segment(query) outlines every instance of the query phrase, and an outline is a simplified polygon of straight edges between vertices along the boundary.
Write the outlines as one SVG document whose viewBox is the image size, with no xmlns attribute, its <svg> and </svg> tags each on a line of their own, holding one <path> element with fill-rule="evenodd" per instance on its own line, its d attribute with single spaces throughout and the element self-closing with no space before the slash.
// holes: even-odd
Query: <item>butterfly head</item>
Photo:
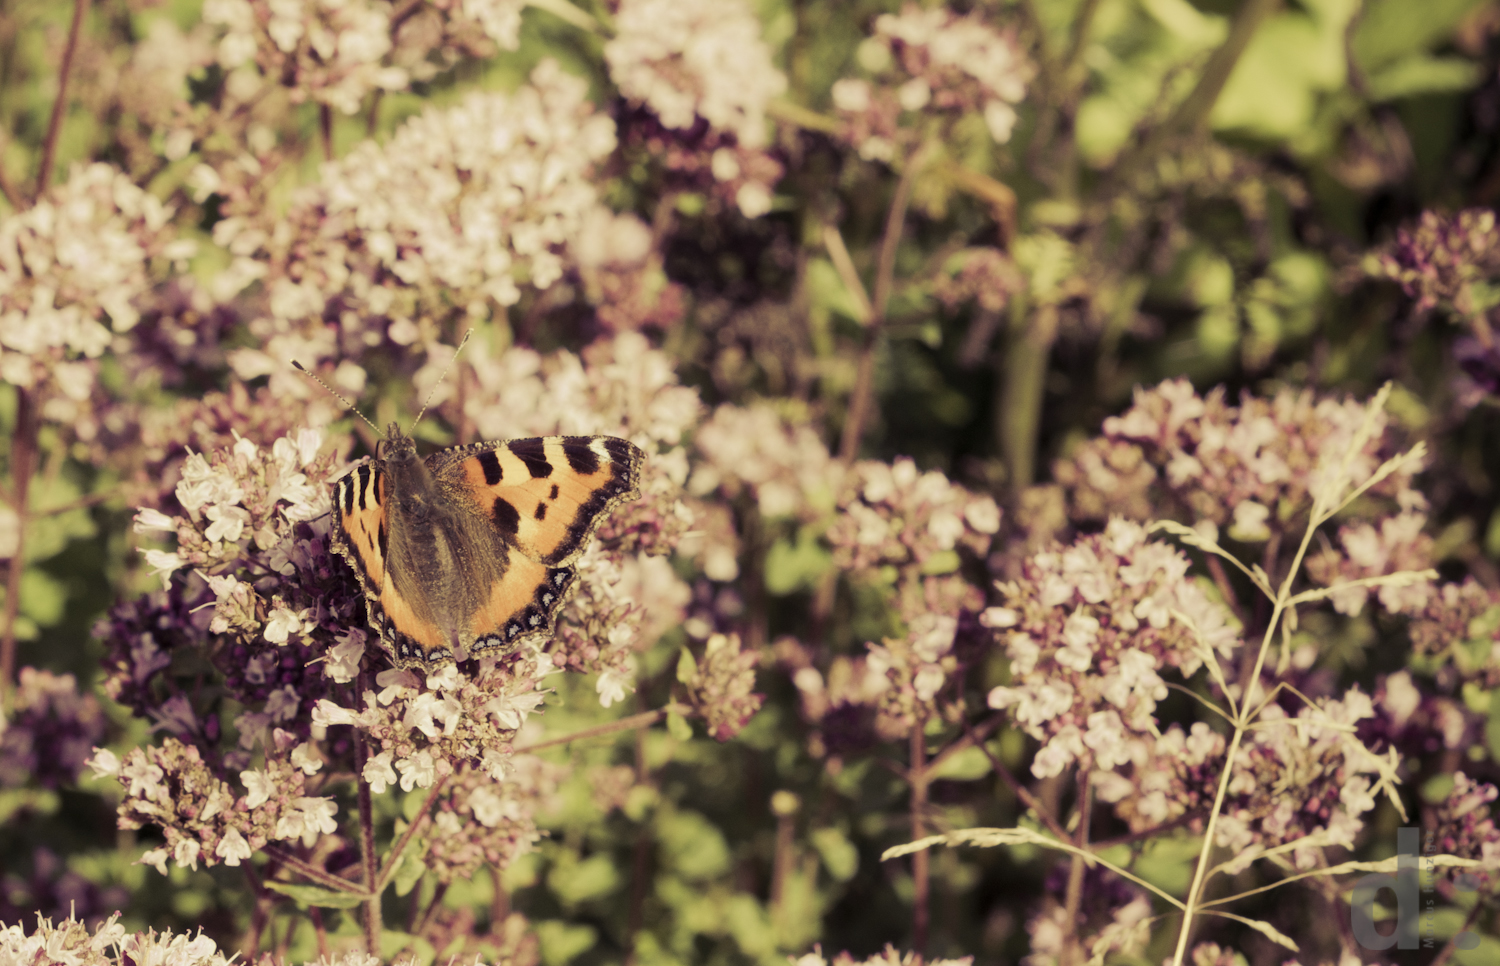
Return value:
<svg viewBox="0 0 1500 966">
<path fill-rule="evenodd" d="M 398 424 L 392 422 L 388 428 L 387 437 L 380 441 L 378 456 L 384 461 L 403 463 L 415 461 L 417 457 L 415 442 L 412 438 L 401 431 Z"/>
</svg>

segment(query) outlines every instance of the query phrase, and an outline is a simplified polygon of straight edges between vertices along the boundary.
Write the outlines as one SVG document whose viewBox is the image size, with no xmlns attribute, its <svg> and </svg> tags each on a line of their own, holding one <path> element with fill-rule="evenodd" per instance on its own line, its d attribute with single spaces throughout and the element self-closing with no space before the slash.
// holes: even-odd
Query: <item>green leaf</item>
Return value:
<svg viewBox="0 0 1500 966">
<path fill-rule="evenodd" d="M 935 769 L 928 773 L 929 778 L 966 781 L 978 779 L 988 775 L 993 771 L 989 759 L 980 748 L 971 746 L 949 756 Z"/>
<path fill-rule="evenodd" d="M 1485 731 L 1486 743 L 1493 759 L 1500 760 L 1500 691 L 1492 691 L 1490 695 L 1490 702 Z"/>
<path fill-rule="evenodd" d="M 684 647 L 680 653 L 677 669 L 677 681 L 686 684 L 694 680 L 697 675 L 696 660 L 688 648 Z"/>
<path fill-rule="evenodd" d="M 332 890 L 319 886 L 268 881 L 264 884 L 274 891 L 288 896 L 304 906 L 344 909 L 355 908 L 364 902 L 364 897 L 359 894 Z"/>
<path fill-rule="evenodd" d="M 668 713 L 666 722 L 668 733 L 674 738 L 680 741 L 690 741 L 693 737 L 693 730 L 691 725 L 684 716 L 674 710 Z"/>
<path fill-rule="evenodd" d="M 545 920 L 535 923 L 534 931 L 538 942 L 543 963 L 547 966 L 564 966 L 594 946 L 597 941 L 597 932 L 592 926 L 577 925 L 558 920 Z"/>
<path fill-rule="evenodd" d="M 865 321 L 861 304 L 849 291 L 833 264 L 826 259 L 814 258 L 809 260 L 807 268 L 807 285 L 812 304 L 829 310 L 861 324 Z"/>
<path fill-rule="evenodd" d="M 817 538 L 804 528 L 798 531 L 794 541 L 782 538 L 773 543 L 767 553 L 765 564 L 765 586 L 769 593 L 780 596 L 813 586 L 832 567 L 832 556 Z"/>
<path fill-rule="evenodd" d="M 425 873 L 427 869 L 425 863 L 415 851 L 408 850 L 403 855 L 392 880 L 398 895 L 404 896 L 410 893 Z"/>
<path fill-rule="evenodd" d="M 383 960 L 391 962 L 400 961 L 416 966 L 431 966 L 436 957 L 436 949 L 426 940 L 407 933 L 388 929 L 383 931 L 380 937 L 380 947 Z M 401 956 L 402 952 L 408 955 Z"/>
<path fill-rule="evenodd" d="M 830 875 L 840 882 L 849 882 L 858 871 L 859 857 L 857 847 L 837 828 L 822 828 L 813 831 L 810 835 L 811 842 L 818 853 Z"/>
<path fill-rule="evenodd" d="M 657 833 L 663 849 L 665 865 L 687 879 L 699 881 L 708 880 L 728 872 L 731 862 L 730 851 L 721 831 L 700 813 L 684 810 L 680 811 L 664 809 L 658 812 Z"/>
<path fill-rule="evenodd" d="M 1469 60 L 1453 57 L 1430 57 L 1423 54 L 1417 54 L 1397 62 L 1369 78 L 1368 86 L 1372 100 L 1385 101 L 1420 95 L 1466 91 L 1477 85 L 1482 78 L 1480 64 Z"/>
<path fill-rule="evenodd" d="M 67 597 L 67 587 L 51 575 L 36 568 L 28 568 L 22 575 L 20 604 L 22 612 L 41 627 L 53 626 L 60 622 L 64 616 Z"/>
<path fill-rule="evenodd" d="M 51 815 L 57 811 L 60 801 L 58 793 L 48 790 L 42 790 L 20 788 L 16 789 L 0 789 L 0 826 L 6 825 L 15 814 L 24 811 L 33 813 L 38 816 Z"/>
<path fill-rule="evenodd" d="M 1344 86 L 1347 74 L 1343 36 L 1354 5 L 1343 0 L 1301 10 L 1290 10 L 1274 16 L 1262 23 L 1236 65 L 1212 111 L 1211 122 L 1214 129 L 1240 131 L 1261 138 L 1285 140 L 1304 132 L 1313 122 L 1317 94 Z"/>
<path fill-rule="evenodd" d="M 573 906 L 611 894 L 620 886 L 621 880 L 612 857 L 606 853 L 596 854 L 580 861 L 572 858 L 571 853 L 565 853 L 548 875 L 548 886 L 565 905 Z"/>
<path fill-rule="evenodd" d="M 1408 54 L 1436 46 L 1451 35 L 1465 16 L 1486 1 L 1479 0 L 1367 0 L 1351 39 L 1351 50 L 1359 64 L 1368 74 Z"/>
<path fill-rule="evenodd" d="M 920 571 L 924 576 L 937 576 L 956 572 L 961 565 L 961 559 L 955 550 L 937 551 L 922 564 Z"/>
</svg>

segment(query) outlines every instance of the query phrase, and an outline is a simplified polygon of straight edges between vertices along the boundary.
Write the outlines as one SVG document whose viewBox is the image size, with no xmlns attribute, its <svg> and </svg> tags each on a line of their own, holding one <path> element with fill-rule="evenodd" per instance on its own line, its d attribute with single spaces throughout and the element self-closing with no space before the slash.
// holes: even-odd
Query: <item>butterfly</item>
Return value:
<svg viewBox="0 0 1500 966">
<path fill-rule="evenodd" d="M 642 451 L 627 440 L 608 436 L 564 436 L 518 439 L 452 447 L 419 460 L 414 440 L 392 423 L 375 456 L 334 483 L 332 551 L 343 556 L 358 577 L 366 599 L 370 623 L 399 668 L 427 669 L 468 657 L 503 655 L 552 635 L 556 616 L 575 586 L 574 563 L 587 546 L 601 521 L 621 503 L 637 498 Z"/>
</svg>

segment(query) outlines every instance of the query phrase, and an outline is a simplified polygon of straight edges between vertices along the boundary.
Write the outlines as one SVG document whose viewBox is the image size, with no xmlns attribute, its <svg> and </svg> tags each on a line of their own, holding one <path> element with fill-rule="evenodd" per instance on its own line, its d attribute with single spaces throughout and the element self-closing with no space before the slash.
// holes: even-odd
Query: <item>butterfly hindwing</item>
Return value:
<svg viewBox="0 0 1500 966">
<path fill-rule="evenodd" d="M 603 517 L 618 504 L 636 497 L 642 452 L 631 443 L 615 437 L 563 436 L 534 438 L 479 444 L 435 454 L 433 470 L 441 478 L 453 479 L 481 513 L 490 519 L 502 539 L 532 560 L 552 568 L 567 566 L 582 552 Z"/>
<path fill-rule="evenodd" d="M 550 568 L 520 555 L 514 555 L 503 579 L 492 584 L 489 601 L 475 615 L 468 630 L 472 638 L 470 651 L 481 655 L 489 651 L 510 652 L 535 637 L 549 636 L 552 632 L 556 615 L 571 594 L 576 574 L 571 568 Z"/>
</svg>

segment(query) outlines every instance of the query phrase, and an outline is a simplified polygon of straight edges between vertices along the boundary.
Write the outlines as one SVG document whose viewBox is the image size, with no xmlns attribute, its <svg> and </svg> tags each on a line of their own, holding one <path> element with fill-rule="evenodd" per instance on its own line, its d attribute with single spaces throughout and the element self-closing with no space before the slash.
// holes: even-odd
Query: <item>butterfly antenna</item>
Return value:
<svg viewBox="0 0 1500 966">
<path fill-rule="evenodd" d="M 412 432 L 420 421 L 429 406 L 434 395 L 445 379 L 457 359 L 459 354 L 466 345 L 473 333 L 473 329 L 469 328 L 440 377 L 434 385 L 412 425 Z"/>
<path fill-rule="evenodd" d="M 291 360 L 291 365 L 318 384 L 347 408 L 371 426 L 377 434 L 381 432 L 378 427 L 361 412 L 348 400 L 331 387 L 315 374 L 308 370 L 295 360 Z"/>
</svg>

